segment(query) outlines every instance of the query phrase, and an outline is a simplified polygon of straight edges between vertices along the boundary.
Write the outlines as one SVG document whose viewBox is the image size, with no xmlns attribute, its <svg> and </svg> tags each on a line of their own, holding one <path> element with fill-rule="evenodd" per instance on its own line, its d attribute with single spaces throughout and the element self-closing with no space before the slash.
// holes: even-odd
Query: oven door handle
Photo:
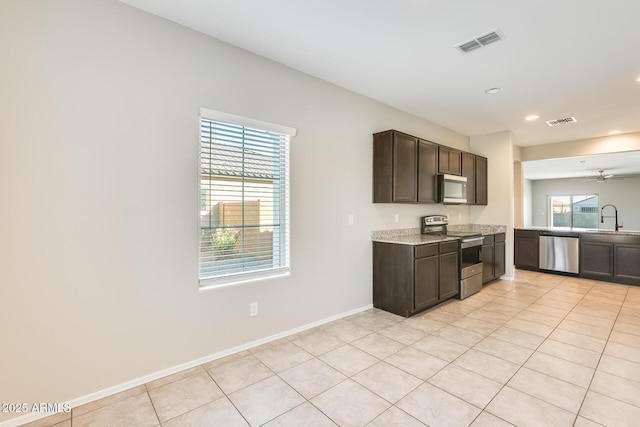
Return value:
<svg viewBox="0 0 640 427">
<path fill-rule="evenodd" d="M 462 249 L 470 247 L 479 246 L 481 246 L 484 239 L 484 237 L 478 237 L 476 238 L 472 238 L 463 240 L 461 243 L 461 247 Z"/>
</svg>

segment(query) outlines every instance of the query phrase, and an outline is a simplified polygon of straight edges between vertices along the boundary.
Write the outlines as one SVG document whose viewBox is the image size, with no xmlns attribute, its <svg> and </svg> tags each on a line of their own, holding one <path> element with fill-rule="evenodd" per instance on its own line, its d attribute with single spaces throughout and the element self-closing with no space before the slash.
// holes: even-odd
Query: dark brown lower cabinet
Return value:
<svg viewBox="0 0 640 427">
<path fill-rule="evenodd" d="M 437 245 L 433 245 L 436 253 L 433 255 L 415 259 L 414 264 L 415 269 L 414 280 L 414 299 L 412 311 L 419 311 L 435 305 L 439 300 L 439 291 L 438 287 L 439 277 L 439 258 Z"/>
<path fill-rule="evenodd" d="M 582 233 L 580 240 L 580 276 L 586 278 L 640 286 L 640 236 L 628 235 L 596 234 Z"/>
<path fill-rule="evenodd" d="M 514 263 L 516 268 L 537 271 L 539 270 L 539 230 L 534 230 L 514 229 Z"/>
<path fill-rule="evenodd" d="M 503 240 L 502 242 L 496 242 L 494 247 L 495 253 L 495 263 L 494 271 L 495 279 L 499 277 L 506 274 L 506 242 Z M 502 233 L 504 239 L 505 237 L 504 233 Z"/>
<path fill-rule="evenodd" d="M 407 317 L 433 306 L 445 300 L 458 295 L 459 279 L 459 244 L 456 240 L 447 242 L 419 245 L 409 245 L 379 242 L 373 242 L 373 303 L 374 307 Z"/>
<path fill-rule="evenodd" d="M 459 254 L 457 248 L 457 242 L 455 252 L 441 253 L 439 257 L 439 301 L 443 301 L 449 299 L 458 295 L 459 291 Z"/>
<path fill-rule="evenodd" d="M 612 281 L 613 277 L 613 243 L 604 236 L 595 236 L 583 235 L 580 240 L 580 276 L 585 278 L 608 281 Z"/>
<path fill-rule="evenodd" d="M 640 285 L 640 237 L 635 237 L 635 243 L 626 243 L 614 244 L 614 281 L 627 284 Z"/>
<path fill-rule="evenodd" d="M 483 284 L 487 283 L 505 274 L 505 233 L 496 233 L 498 234 L 485 235 L 482 249 L 483 269 Z"/>
</svg>

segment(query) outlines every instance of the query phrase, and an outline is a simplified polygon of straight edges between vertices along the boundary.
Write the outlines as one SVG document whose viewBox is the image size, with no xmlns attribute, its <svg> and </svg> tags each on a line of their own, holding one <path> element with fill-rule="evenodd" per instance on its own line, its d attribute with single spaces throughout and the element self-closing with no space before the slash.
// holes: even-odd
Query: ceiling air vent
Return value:
<svg viewBox="0 0 640 427">
<path fill-rule="evenodd" d="M 466 53 L 478 48 L 482 47 L 482 46 L 477 40 L 473 40 L 458 46 L 460 50 L 461 50 Z"/>
<path fill-rule="evenodd" d="M 478 38 L 477 40 L 484 46 L 485 46 L 496 41 L 498 41 L 502 38 L 500 36 L 496 31 L 489 33 Z"/>
<path fill-rule="evenodd" d="M 465 42 L 456 46 L 457 48 L 466 53 L 479 48 L 500 40 L 504 38 L 504 35 L 497 29 L 488 33 L 477 37 L 471 40 Z"/>
<path fill-rule="evenodd" d="M 546 121 L 547 126 L 554 126 L 562 124 L 570 123 L 574 123 L 577 121 L 575 117 L 567 117 L 569 118 L 565 118 L 550 120 Z"/>
</svg>

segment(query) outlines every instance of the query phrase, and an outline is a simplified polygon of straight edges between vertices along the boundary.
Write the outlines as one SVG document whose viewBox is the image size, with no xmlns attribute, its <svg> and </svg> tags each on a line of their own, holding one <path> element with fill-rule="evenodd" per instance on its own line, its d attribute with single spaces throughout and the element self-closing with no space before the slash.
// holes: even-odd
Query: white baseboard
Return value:
<svg viewBox="0 0 640 427">
<path fill-rule="evenodd" d="M 372 304 L 314 322 L 270 336 L 191 361 L 178 365 L 96 392 L 71 400 L 68 403 L 72 409 L 80 406 L 153 381 L 209 362 L 224 357 L 246 350 L 319 326 L 372 308 Z M 54 415 L 56 413 L 31 413 L 26 415 L 14 418 L 0 423 L 0 427 L 16 427 Z"/>
</svg>

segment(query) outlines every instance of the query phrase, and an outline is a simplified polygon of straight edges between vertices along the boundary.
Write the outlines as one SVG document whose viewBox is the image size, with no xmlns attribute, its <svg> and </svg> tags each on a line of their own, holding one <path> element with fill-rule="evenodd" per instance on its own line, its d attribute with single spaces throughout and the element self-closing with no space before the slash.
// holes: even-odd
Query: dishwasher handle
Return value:
<svg viewBox="0 0 640 427">
<path fill-rule="evenodd" d="M 565 231 L 567 232 L 557 231 L 542 231 L 538 234 L 541 236 L 558 237 L 579 238 L 579 233 L 577 232 Z"/>
</svg>

